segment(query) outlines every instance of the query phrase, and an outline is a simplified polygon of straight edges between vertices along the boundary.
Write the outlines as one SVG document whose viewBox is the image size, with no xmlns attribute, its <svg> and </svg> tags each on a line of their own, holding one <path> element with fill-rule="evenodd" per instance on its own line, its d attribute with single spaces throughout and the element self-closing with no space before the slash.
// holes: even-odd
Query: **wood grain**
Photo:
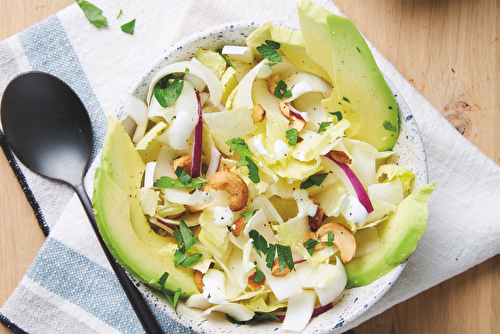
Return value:
<svg viewBox="0 0 500 334">
<path fill-rule="evenodd" d="M 470 0 L 334 0 L 335 4 L 350 17 L 362 32 L 419 92 L 428 100 L 468 139 L 495 162 L 500 163 L 500 101 L 499 88 L 500 68 L 498 62 L 500 55 L 500 0 Z M 401 333 L 409 334 L 418 333 L 500 333 L 500 256 L 496 256 L 464 273 L 388 310 L 355 329 L 356 334 Z M 3 154 L 0 154 L 0 280 L 0 305 L 4 304 L 21 279 L 44 241 L 44 237 L 25 196 Z M 74 0 L 0 0 L 0 40 L 7 38 L 71 4 Z M 12 333 L 0 325 L 0 334 Z"/>
</svg>

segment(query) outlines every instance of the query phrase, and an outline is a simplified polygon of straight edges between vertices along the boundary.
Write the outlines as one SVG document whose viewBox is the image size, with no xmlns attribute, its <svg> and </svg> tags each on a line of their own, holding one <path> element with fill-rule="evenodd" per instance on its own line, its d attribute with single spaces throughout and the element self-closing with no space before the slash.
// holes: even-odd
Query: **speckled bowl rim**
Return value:
<svg viewBox="0 0 500 334">
<path fill-rule="evenodd" d="M 215 26 L 198 32 L 182 40 L 163 52 L 163 54 L 150 64 L 132 84 L 127 92 L 145 100 L 147 88 L 151 79 L 158 70 L 170 63 L 191 58 L 199 47 L 214 46 L 212 40 L 217 39 L 223 40 L 225 44 L 233 42 L 238 39 L 242 40 L 264 22 L 254 21 L 247 22 L 231 22 Z M 356 319 L 383 297 L 396 281 L 406 266 L 408 259 L 384 276 L 367 286 L 350 289 L 343 292 L 332 309 L 312 319 L 308 325 L 302 333 L 333 333 Z M 201 318 L 202 310 L 191 309 L 180 302 L 177 315 L 165 296 L 161 293 L 130 277 L 136 284 L 141 292 L 151 303 L 165 314 L 180 324 L 199 333 L 219 333 L 223 332 L 242 331 L 256 334 L 289 332 L 281 330 L 281 323 L 270 322 L 254 325 L 241 325 L 231 324 L 222 314 L 212 314 L 209 319 Z M 387 82 L 394 94 L 397 103 L 400 123 L 400 136 L 393 150 L 398 161 L 415 173 L 414 189 L 428 183 L 427 165 L 425 152 L 418 127 L 409 108 L 398 90 L 390 80 L 386 77 Z M 123 100 L 117 108 L 117 115 L 121 114 L 123 107 Z M 238 37 L 227 41 L 228 35 L 234 35 Z M 273 22 L 274 24 L 288 26 L 282 22 Z M 189 46 L 197 46 L 190 51 Z"/>
</svg>

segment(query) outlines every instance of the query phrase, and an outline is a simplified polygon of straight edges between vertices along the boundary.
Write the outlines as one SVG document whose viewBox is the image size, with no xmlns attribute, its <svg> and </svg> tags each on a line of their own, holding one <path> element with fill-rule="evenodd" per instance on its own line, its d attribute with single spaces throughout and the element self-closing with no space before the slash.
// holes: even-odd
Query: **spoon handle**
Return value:
<svg viewBox="0 0 500 334">
<path fill-rule="evenodd" d="M 108 260 L 132 306 L 144 329 L 147 334 L 161 334 L 165 333 L 161 329 L 156 319 L 149 308 L 144 298 L 127 275 L 125 271 L 116 261 L 108 249 L 99 232 L 91 201 L 84 188 L 83 183 L 73 186 L 80 199 L 96 235 Z"/>
</svg>

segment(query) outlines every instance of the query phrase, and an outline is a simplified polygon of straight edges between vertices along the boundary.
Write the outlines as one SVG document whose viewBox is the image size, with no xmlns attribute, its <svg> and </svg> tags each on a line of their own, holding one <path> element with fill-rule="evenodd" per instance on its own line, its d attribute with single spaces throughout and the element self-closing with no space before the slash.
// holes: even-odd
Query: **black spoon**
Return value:
<svg viewBox="0 0 500 334">
<path fill-rule="evenodd" d="M 63 81 L 49 74 L 40 72 L 28 72 L 13 79 L 6 88 L 3 94 L 1 105 L 1 121 L 6 140 L 15 154 L 23 164 L 36 173 L 54 180 L 61 181 L 73 187 L 80 199 L 92 226 L 105 253 L 146 333 L 151 334 L 163 333 L 142 295 L 136 288 L 123 269 L 116 261 L 107 248 L 99 233 L 91 202 L 84 188 L 83 177 L 91 156 L 93 145 L 93 134 L 91 122 L 85 107 L 74 91 Z"/>
</svg>

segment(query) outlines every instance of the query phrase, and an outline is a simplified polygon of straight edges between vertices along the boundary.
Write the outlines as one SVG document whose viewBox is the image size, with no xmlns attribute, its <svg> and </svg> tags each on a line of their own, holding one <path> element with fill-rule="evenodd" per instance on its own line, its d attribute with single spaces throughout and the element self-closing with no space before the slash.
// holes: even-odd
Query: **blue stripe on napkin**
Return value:
<svg viewBox="0 0 500 334">
<path fill-rule="evenodd" d="M 33 70 L 45 72 L 49 73 L 58 77 L 70 85 L 73 90 L 77 93 L 87 109 L 94 129 L 94 147 L 92 156 L 92 160 L 96 157 L 97 153 L 102 146 L 104 138 L 107 121 L 106 117 L 78 59 L 78 58 L 57 15 L 53 15 L 45 20 L 33 26 L 18 34 L 19 39 L 29 62 Z"/>
<path fill-rule="evenodd" d="M 27 272 L 27 276 L 47 289 L 78 306 L 82 309 L 112 326 L 124 333 L 141 333 L 142 329 L 116 277 L 112 272 L 83 256 L 57 240 L 49 236 Z"/>
<path fill-rule="evenodd" d="M 26 274 L 30 278 L 49 290 L 67 300 L 125 334 L 132 334 L 143 333 L 142 327 L 130 305 L 115 275 L 110 271 L 85 257 L 49 235 L 47 239 Z M 151 309 L 157 318 L 165 333 L 193 333 L 191 329 L 186 328 L 169 318 L 156 308 L 150 305 Z"/>
</svg>

